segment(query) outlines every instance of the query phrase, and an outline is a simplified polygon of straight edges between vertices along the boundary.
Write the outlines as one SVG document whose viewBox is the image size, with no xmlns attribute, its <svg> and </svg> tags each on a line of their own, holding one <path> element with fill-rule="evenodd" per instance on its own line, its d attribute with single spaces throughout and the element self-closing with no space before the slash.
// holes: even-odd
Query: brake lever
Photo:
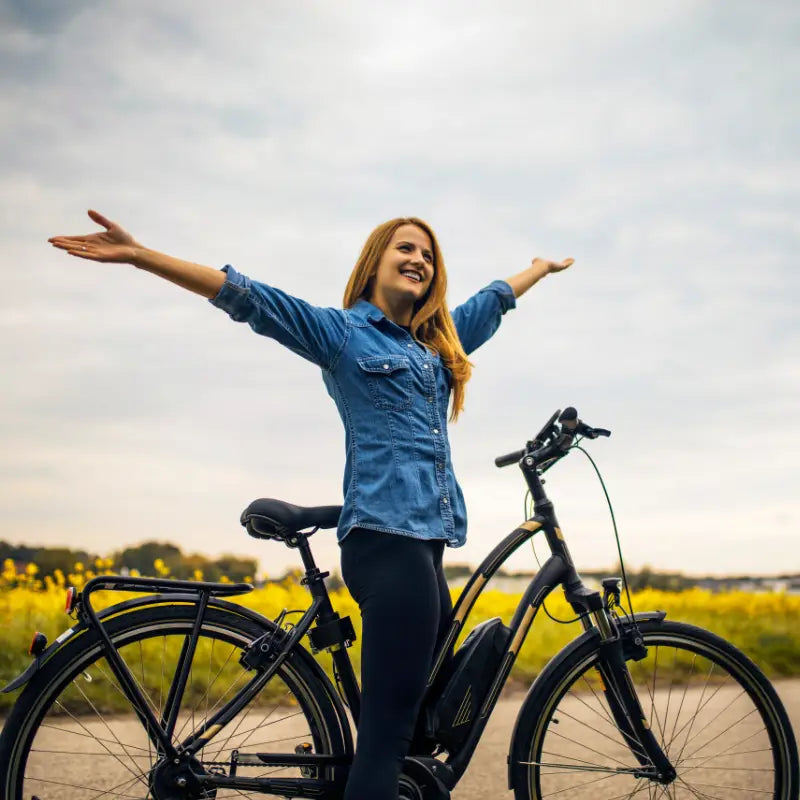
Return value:
<svg viewBox="0 0 800 800">
<path fill-rule="evenodd" d="M 592 428 L 582 423 L 579 426 L 579 433 L 587 438 L 595 439 L 601 436 L 606 437 L 610 437 L 611 431 L 601 428 Z"/>
</svg>

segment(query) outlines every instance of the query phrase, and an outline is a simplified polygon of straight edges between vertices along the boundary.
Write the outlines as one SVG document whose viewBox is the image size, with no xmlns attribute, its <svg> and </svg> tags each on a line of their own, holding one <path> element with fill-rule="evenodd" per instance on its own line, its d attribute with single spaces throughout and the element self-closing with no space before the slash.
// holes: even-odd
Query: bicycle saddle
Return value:
<svg viewBox="0 0 800 800">
<path fill-rule="evenodd" d="M 252 537 L 259 538 L 284 540 L 295 535 L 300 531 L 308 527 L 323 528 L 332 528 L 337 526 L 343 506 L 300 507 L 277 499 L 263 498 L 254 501 L 242 512 L 240 522 Z"/>
</svg>

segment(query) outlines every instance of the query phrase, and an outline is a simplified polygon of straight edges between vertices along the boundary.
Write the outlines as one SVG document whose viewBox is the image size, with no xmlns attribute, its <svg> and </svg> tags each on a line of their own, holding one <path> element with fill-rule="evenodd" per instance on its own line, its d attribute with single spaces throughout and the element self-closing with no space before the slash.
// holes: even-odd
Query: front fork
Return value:
<svg viewBox="0 0 800 800">
<path fill-rule="evenodd" d="M 643 768 L 636 776 L 668 784 L 675 780 L 677 773 L 653 733 L 641 705 L 627 666 L 627 659 L 640 660 L 646 656 L 647 650 L 642 643 L 637 627 L 623 628 L 609 612 L 607 601 L 604 608 L 592 613 L 592 617 L 601 637 L 597 667 L 606 699 L 615 722 L 631 752 Z"/>
</svg>

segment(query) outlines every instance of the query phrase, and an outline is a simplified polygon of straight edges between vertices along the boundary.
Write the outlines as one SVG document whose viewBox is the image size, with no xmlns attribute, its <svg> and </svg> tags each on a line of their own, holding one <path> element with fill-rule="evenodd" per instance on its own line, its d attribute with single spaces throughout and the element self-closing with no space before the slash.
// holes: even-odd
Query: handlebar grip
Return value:
<svg viewBox="0 0 800 800">
<path fill-rule="evenodd" d="M 513 464 L 518 463 L 525 454 L 526 451 L 523 449 L 495 458 L 495 465 L 498 467 L 504 467 Z"/>
</svg>

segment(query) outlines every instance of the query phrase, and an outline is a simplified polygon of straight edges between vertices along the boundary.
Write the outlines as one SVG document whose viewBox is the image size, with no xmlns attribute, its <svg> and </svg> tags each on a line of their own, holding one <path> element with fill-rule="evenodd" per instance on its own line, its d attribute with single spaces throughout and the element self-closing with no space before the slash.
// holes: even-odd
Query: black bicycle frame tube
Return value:
<svg viewBox="0 0 800 800">
<path fill-rule="evenodd" d="M 178 715 L 190 669 L 196 648 L 203 620 L 210 596 L 207 591 L 200 591 L 197 614 L 190 636 L 185 637 L 173 680 L 170 686 L 161 721 L 165 728 L 166 735 L 171 741 Z"/>
<path fill-rule="evenodd" d="M 431 689 L 448 653 L 454 644 L 463 625 L 476 600 L 490 579 L 504 561 L 542 527 L 543 521 L 535 517 L 523 523 L 500 542 L 483 561 L 464 587 L 455 605 L 452 613 L 450 627 L 444 640 L 440 645 L 427 685 L 427 691 Z"/>
<path fill-rule="evenodd" d="M 242 710 L 263 687 L 285 660 L 290 650 L 305 634 L 316 617 L 323 603 L 322 599 L 316 598 L 284 641 L 280 652 L 275 661 L 246 688 L 195 731 L 177 749 L 172 745 L 170 735 L 164 727 L 164 722 L 173 727 L 187 677 L 191 658 L 197 643 L 204 613 L 212 593 L 234 594 L 252 590 L 249 585 L 235 585 L 194 583 L 195 601 L 199 600 L 197 615 L 190 638 L 184 641 L 174 683 L 170 689 L 162 722 L 157 720 L 126 665 L 117 652 L 107 632 L 99 621 L 90 601 L 92 591 L 103 588 L 139 591 L 155 588 L 168 593 L 184 592 L 193 582 L 180 581 L 168 582 L 149 579 L 128 579 L 115 576 L 100 576 L 89 581 L 81 594 L 81 612 L 90 626 L 98 631 L 104 646 L 104 651 L 110 667 L 157 750 L 169 758 L 175 758 L 181 753 L 192 754 L 204 747 L 212 737 Z"/>
<path fill-rule="evenodd" d="M 481 737 L 499 695 L 506 681 L 521 646 L 525 639 L 539 609 L 546 598 L 554 589 L 568 579 L 571 571 L 571 565 L 566 564 L 560 555 L 553 555 L 544 564 L 526 590 L 512 618 L 510 626 L 511 632 L 505 655 L 495 675 L 494 679 L 477 715 L 472 721 L 466 738 L 455 753 L 448 756 L 446 762 L 451 768 L 456 781 L 462 776 L 466 769 Z"/>
<path fill-rule="evenodd" d="M 311 605 L 283 641 L 280 652 L 267 669 L 258 675 L 240 692 L 211 718 L 207 720 L 185 740 L 180 744 L 180 751 L 191 755 L 201 749 L 257 695 L 284 662 L 291 650 L 305 634 L 318 614 L 322 601 L 318 598 L 314 598 Z"/>
<path fill-rule="evenodd" d="M 536 466 L 523 458 L 519 464 L 534 499 L 535 514 L 502 540 L 482 563 L 463 589 L 454 607 L 451 626 L 439 650 L 428 683 L 428 692 L 430 692 L 448 653 L 454 644 L 474 603 L 492 576 L 507 558 L 538 531 L 542 529 L 552 554 L 528 586 L 511 620 L 511 633 L 505 656 L 498 669 L 478 714 L 472 722 L 467 737 L 455 753 L 449 755 L 445 763 L 452 769 L 450 789 L 466 769 L 524 640 L 540 607 L 550 592 L 559 585 L 563 586 L 568 600 L 584 620 L 589 614 L 596 616 L 603 610 L 600 594 L 585 587 L 578 574 L 555 516 L 553 505 L 546 496 Z M 591 623 L 585 622 L 583 627 L 592 627 Z"/>
<path fill-rule="evenodd" d="M 99 630 L 110 665 L 137 714 L 148 732 L 153 731 L 155 738 L 150 737 L 161 754 L 168 758 L 188 757 L 206 745 L 209 738 L 226 725 L 257 693 L 285 659 L 292 648 L 321 613 L 324 598 L 316 599 L 282 644 L 278 661 L 248 686 L 176 749 L 163 737 L 165 721 L 172 716 L 167 710 L 172 702 L 178 708 L 182 682 L 185 688 L 185 670 L 180 665 L 191 663 L 191 651 L 195 648 L 205 610 L 216 594 L 233 595 L 250 591 L 252 587 L 245 584 L 221 584 L 112 576 L 100 576 L 88 582 L 81 596 L 80 616 L 87 628 Z M 143 709 L 150 710 L 134 681 L 128 686 L 126 681 L 127 665 L 118 655 L 100 621 L 111 609 L 95 612 L 88 597 L 97 589 L 136 591 L 158 590 L 164 593 L 152 597 L 130 599 L 112 607 L 115 612 L 132 610 L 154 603 L 182 602 L 199 605 L 198 614 L 190 635 L 185 638 L 176 672 L 176 679 L 171 686 L 161 724 L 149 719 Z M 196 774 L 195 778 L 218 788 L 247 788 L 289 797 L 299 796 L 317 797 L 321 788 L 332 789 L 333 783 L 317 779 L 286 779 L 227 777 Z M 295 765 L 312 767 L 339 766 L 349 762 L 344 756 L 309 754 L 242 754 L 238 763 L 242 765 L 285 766 Z M 347 662 L 352 676 L 352 666 L 348 658 Z M 209 733 L 214 724 L 220 726 Z M 347 659 L 346 650 L 342 655 Z"/>
<path fill-rule="evenodd" d="M 305 581 L 314 599 L 320 601 L 320 607 L 318 624 L 323 625 L 331 621 L 339 619 L 339 615 L 334 610 L 324 580 L 327 573 L 321 573 L 316 566 L 306 537 L 302 537 L 299 542 L 298 546 L 306 571 Z M 345 701 L 351 713 L 356 728 L 357 730 L 360 716 L 361 695 L 358 681 L 346 648 L 342 641 L 330 648 L 332 658 L 341 683 Z"/>
<path fill-rule="evenodd" d="M 99 621 L 91 603 L 90 596 L 93 591 L 99 588 L 117 589 L 121 584 L 133 591 L 142 590 L 134 585 L 129 587 L 125 579 L 119 580 L 103 576 L 90 580 L 83 589 L 80 600 L 80 613 L 88 625 L 98 631 L 109 666 L 117 679 L 123 692 L 128 699 L 147 732 L 149 738 L 159 753 L 163 753 L 167 758 L 175 758 L 177 753 L 165 731 L 154 715 L 127 666 L 118 653 L 105 629 Z"/>
</svg>

